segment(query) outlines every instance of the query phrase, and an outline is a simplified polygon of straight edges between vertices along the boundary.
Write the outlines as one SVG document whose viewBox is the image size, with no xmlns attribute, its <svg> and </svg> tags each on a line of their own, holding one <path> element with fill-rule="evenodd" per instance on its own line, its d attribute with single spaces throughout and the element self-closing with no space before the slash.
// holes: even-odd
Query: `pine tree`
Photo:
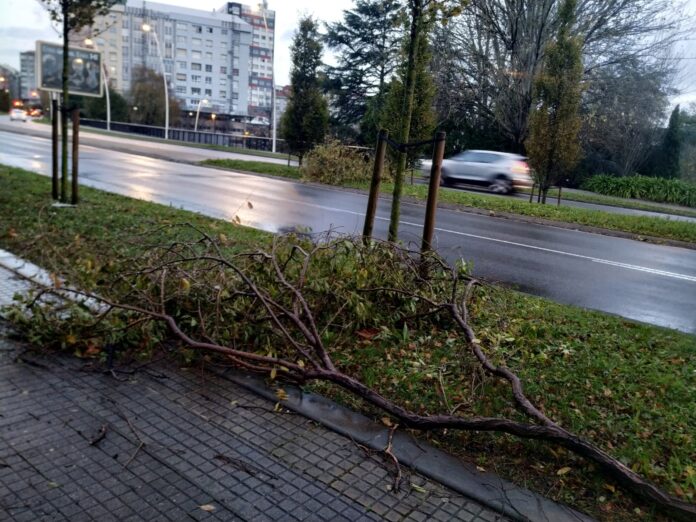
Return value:
<svg viewBox="0 0 696 522">
<path fill-rule="evenodd" d="M 399 62 L 399 53 L 403 34 L 400 22 L 401 8 L 401 0 L 356 0 L 355 8 L 343 12 L 343 20 L 326 26 L 327 32 L 324 39 L 328 47 L 336 52 L 338 65 L 327 68 L 328 82 L 328 90 L 333 97 L 331 118 L 336 125 L 353 125 L 360 122 L 361 142 L 370 143 L 378 131 L 377 126 L 384 103 L 384 95 L 389 81 Z"/>
<path fill-rule="evenodd" d="M 292 57 L 291 92 L 286 109 L 281 120 L 281 131 L 288 145 L 291 152 L 299 156 L 300 165 L 305 154 L 317 144 L 323 141 L 328 125 L 328 110 L 327 103 L 320 90 L 320 84 L 317 73 L 321 64 L 322 46 L 319 35 L 317 22 L 308 16 L 301 19 L 298 30 L 294 37 L 291 52 Z"/>
<path fill-rule="evenodd" d="M 535 104 L 530 116 L 530 134 L 526 144 L 531 166 L 535 170 L 537 181 L 540 186 L 542 201 L 545 202 L 548 189 L 557 182 L 576 165 L 579 160 L 581 151 L 578 135 L 581 124 L 579 113 L 581 97 L 581 82 L 583 71 L 581 55 L 581 42 L 570 34 L 575 18 L 576 0 L 565 0 L 560 9 L 560 27 L 556 40 L 547 46 L 544 65 L 535 79 Z"/>
<path fill-rule="evenodd" d="M 680 178 L 680 172 L 681 136 L 680 107 L 678 104 L 674 109 L 671 114 L 666 132 L 664 136 L 661 148 L 660 161 L 656 168 L 656 174 L 661 177 L 670 178 Z"/>
</svg>

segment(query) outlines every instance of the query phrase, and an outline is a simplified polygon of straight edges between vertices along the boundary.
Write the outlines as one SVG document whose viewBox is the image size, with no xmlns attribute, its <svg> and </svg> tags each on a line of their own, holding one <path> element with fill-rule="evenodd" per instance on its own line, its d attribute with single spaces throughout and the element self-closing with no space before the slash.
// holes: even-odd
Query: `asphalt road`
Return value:
<svg viewBox="0 0 696 522">
<path fill-rule="evenodd" d="M 210 159 L 231 159 L 281 164 L 287 164 L 287 159 L 272 158 L 250 154 L 242 154 L 188 146 L 177 142 L 165 143 L 161 140 L 157 141 L 139 140 L 132 135 L 116 133 L 108 135 L 97 132 L 90 132 L 90 127 L 84 127 L 80 138 L 82 144 L 121 152 L 174 161 L 195 163 Z M 668 208 L 664 212 L 656 212 L 624 208 L 608 205 L 580 202 L 562 199 L 560 205 L 627 215 L 637 215 L 682 221 L 688 221 L 696 223 L 696 218 L 692 217 L 669 214 Z M 33 136 L 50 137 L 50 126 L 43 124 L 34 123 L 30 121 L 25 124 L 18 122 L 10 122 L 8 116 L 0 116 L 0 131 L 5 131 Z M 479 188 L 464 185 L 460 185 L 455 189 L 476 193 L 484 193 L 488 195 L 506 198 L 511 196 L 496 195 Z M 523 200 L 529 197 L 524 194 L 514 196 Z M 425 183 L 428 181 L 420 179 L 416 183 Z M 296 161 L 292 160 L 290 165 L 297 165 Z"/>
<path fill-rule="evenodd" d="M 641 242 L 448 210 L 438 209 L 435 245 L 451 261 L 462 258 L 472 261 L 476 276 L 509 284 L 523 291 L 565 303 L 603 311 L 696 334 L 696 251 Z M 319 232 L 332 229 L 342 233 L 360 233 L 367 198 L 360 194 L 277 179 L 234 173 L 86 146 L 81 146 L 81 179 L 83 184 L 125 195 L 177 206 L 226 219 L 239 218 L 243 224 L 274 232 L 301 228 Z M 0 162 L 47 174 L 50 170 L 50 147 L 45 138 L 0 132 Z M 419 244 L 424 212 L 422 205 L 404 204 L 402 211 L 400 239 Z M 378 208 L 376 235 L 386 237 L 390 202 L 381 199 Z"/>
</svg>

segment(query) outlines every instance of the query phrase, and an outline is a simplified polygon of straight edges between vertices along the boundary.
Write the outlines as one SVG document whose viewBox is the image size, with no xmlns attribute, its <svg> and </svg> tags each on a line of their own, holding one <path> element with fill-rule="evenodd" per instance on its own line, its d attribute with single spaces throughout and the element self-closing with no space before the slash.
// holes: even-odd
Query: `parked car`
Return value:
<svg viewBox="0 0 696 522">
<path fill-rule="evenodd" d="M 26 111 L 22 109 L 15 108 L 10 110 L 10 119 L 11 121 L 20 120 L 24 122 L 28 121 L 27 120 L 27 115 Z"/>
<path fill-rule="evenodd" d="M 524 156 L 508 153 L 479 150 L 468 150 L 459 153 L 443 161 L 441 172 L 441 185 L 446 186 L 462 183 L 487 187 L 492 192 L 502 194 L 508 194 L 521 187 L 532 187 L 529 167 Z M 422 162 L 421 170 L 428 178 L 432 162 L 428 160 Z"/>
</svg>

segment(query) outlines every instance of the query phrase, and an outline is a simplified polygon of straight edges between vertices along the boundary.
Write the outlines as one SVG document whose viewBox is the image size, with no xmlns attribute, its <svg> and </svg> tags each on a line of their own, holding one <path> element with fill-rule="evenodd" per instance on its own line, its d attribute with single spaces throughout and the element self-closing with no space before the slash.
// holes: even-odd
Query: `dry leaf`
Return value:
<svg viewBox="0 0 696 522">
<path fill-rule="evenodd" d="M 276 396 L 279 400 L 280 401 L 287 400 L 289 397 L 286 391 L 282 388 L 278 388 L 276 391 Z"/>
<path fill-rule="evenodd" d="M 214 506 L 211 504 L 205 504 L 198 507 L 200 508 L 200 509 L 207 512 L 211 512 L 215 510 L 215 506 Z"/>
<path fill-rule="evenodd" d="M 251 209 L 253 209 L 254 208 L 251 202 L 249 201 L 247 201 L 247 206 Z"/>
<path fill-rule="evenodd" d="M 484 468 L 480 466 L 476 466 L 476 469 L 481 472 L 485 472 L 486 471 L 485 468 Z"/>
<path fill-rule="evenodd" d="M 381 421 L 384 425 L 388 427 L 392 427 L 393 424 L 389 418 L 389 417 L 385 417 L 387 416 L 381 418 Z"/>
<path fill-rule="evenodd" d="M 569 467 L 562 467 L 562 468 L 558 470 L 556 474 L 559 476 L 565 475 L 566 474 L 571 471 L 571 468 Z"/>
<path fill-rule="evenodd" d="M 611 492 L 614 493 L 616 489 L 612 484 L 604 484 L 604 487 Z"/>
<path fill-rule="evenodd" d="M 427 493 L 427 490 L 424 488 L 418 485 L 411 483 L 411 485 L 412 489 L 418 492 L 423 493 Z"/>
<path fill-rule="evenodd" d="M 277 368 L 275 367 L 274 366 L 271 370 L 270 375 L 270 379 L 274 381 L 277 375 Z"/>
</svg>

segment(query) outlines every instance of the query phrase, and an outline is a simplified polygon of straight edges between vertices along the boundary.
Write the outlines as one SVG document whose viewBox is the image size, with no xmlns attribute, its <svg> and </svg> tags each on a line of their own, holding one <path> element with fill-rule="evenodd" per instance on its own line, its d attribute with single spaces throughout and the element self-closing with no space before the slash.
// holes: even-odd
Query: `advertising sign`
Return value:
<svg viewBox="0 0 696 522">
<path fill-rule="evenodd" d="M 70 94 L 83 96 L 102 97 L 103 93 L 102 68 L 102 58 L 101 53 L 90 49 L 70 46 L 68 54 L 69 60 L 68 82 Z M 61 92 L 62 86 L 63 48 L 61 44 L 37 41 L 36 48 L 36 74 L 38 89 L 46 91 Z"/>
</svg>

